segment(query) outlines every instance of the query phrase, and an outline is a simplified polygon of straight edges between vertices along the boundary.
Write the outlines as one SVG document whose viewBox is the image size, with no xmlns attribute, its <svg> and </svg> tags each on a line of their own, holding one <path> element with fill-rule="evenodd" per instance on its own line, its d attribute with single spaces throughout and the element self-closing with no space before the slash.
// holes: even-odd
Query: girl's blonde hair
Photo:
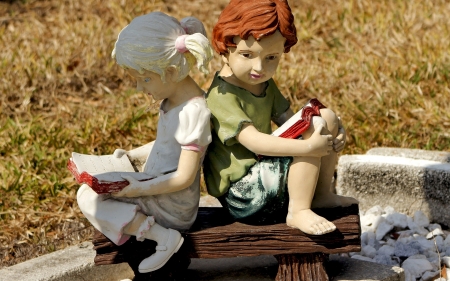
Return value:
<svg viewBox="0 0 450 281">
<path fill-rule="evenodd" d="M 165 82 L 165 69 L 170 66 L 175 67 L 178 71 L 178 82 L 188 75 L 191 68 L 196 64 L 200 71 L 207 74 L 209 72 L 207 68 L 209 63 L 213 57 L 213 52 L 209 41 L 206 37 L 206 33 L 202 23 L 197 19 L 193 17 L 184 18 L 180 22 L 176 19 L 161 12 L 153 12 L 133 19 L 119 34 L 113 51 L 112 56 L 120 66 L 127 68 L 131 68 L 141 73 L 145 70 L 154 72 L 160 75 L 163 82 Z"/>
</svg>

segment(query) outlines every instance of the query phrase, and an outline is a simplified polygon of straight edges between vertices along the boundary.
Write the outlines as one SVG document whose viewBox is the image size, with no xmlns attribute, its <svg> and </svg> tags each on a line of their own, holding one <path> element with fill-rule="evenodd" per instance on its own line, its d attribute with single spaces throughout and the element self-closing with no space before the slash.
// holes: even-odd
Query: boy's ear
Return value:
<svg viewBox="0 0 450 281">
<path fill-rule="evenodd" d="M 224 55 L 222 55 L 222 60 L 227 66 L 229 63 L 229 59 L 228 61 L 229 53 L 228 53 Z"/>
<path fill-rule="evenodd" d="M 171 65 L 172 66 L 168 66 L 165 70 L 165 78 L 166 82 L 171 82 L 169 83 L 177 82 L 178 76 L 178 70 L 175 66 Z"/>
</svg>

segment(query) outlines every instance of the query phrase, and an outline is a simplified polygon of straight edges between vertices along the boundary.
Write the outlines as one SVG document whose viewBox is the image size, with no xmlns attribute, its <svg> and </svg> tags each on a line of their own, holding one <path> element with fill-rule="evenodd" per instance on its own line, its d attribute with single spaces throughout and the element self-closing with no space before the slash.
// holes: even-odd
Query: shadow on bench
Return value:
<svg viewBox="0 0 450 281">
<path fill-rule="evenodd" d="M 328 254 L 352 252 L 357 252 L 361 250 L 360 233 L 360 224 L 357 205 L 346 207 L 313 210 L 318 214 L 333 222 L 337 227 L 336 231 L 323 235 L 318 236 L 306 235 L 299 230 L 288 227 L 285 223 L 269 225 L 249 225 L 238 222 L 234 222 L 225 209 L 203 207 L 199 209 L 197 219 L 192 228 L 183 234 L 185 241 L 181 248 L 164 267 L 157 271 L 141 275 L 137 270 L 139 263 L 155 251 L 156 242 L 149 240 L 139 242 L 133 237 L 122 246 L 117 246 L 97 230 L 94 234 L 93 244 L 96 251 L 95 264 L 101 265 L 127 262 L 135 273 L 134 281 L 143 280 L 183 280 L 183 271 L 190 265 L 190 258 L 222 258 L 246 256 L 273 255 L 277 258 L 279 265 L 276 281 L 286 280 L 317 281 L 328 280 L 324 265 L 328 258 Z"/>
</svg>

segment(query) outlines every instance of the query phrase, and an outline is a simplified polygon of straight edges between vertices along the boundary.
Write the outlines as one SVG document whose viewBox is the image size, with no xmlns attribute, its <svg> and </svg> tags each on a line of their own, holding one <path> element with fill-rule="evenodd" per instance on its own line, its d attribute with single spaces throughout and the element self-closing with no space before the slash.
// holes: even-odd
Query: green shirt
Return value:
<svg viewBox="0 0 450 281">
<path fill-rule="evenodd" d="M 246 175 L 249 168 L 254 165 L 257 160 L 257 156 L 238 142 L 235 137 L 240 131 L 244 123 L 250 123 L 259 131 L 266 134 L 272 134 L 271 123 L 271 119 L 276 119 L 289 109 L 290 104 L 283 96 L 272 79 L 266 82 L 266 89 L 259 97 L 244 89 L 229 83 L 224 80 L 216 73 L 215 77 L 206 96 L 207 105 L 211 112 L 212 132 L 212 142 L 208 147 L 207 153 L 204 162 L 204 171 L 205 179 L 209 194 L 213 196 L 218 197 L 226 193 L 231 183 L 239 180 Z"/>
</svg>

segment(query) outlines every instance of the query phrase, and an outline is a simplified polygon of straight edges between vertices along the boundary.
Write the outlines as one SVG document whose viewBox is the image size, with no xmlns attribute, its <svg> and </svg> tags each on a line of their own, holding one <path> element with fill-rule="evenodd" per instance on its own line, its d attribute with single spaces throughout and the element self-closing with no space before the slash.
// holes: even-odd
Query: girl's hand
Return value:
<svg viewBox="0 0 450 281">
<path fill-rule="evenodd" d="M 113 154 L 116 158 L 120 158 L 124 155 L 127 154 L 127 151 L 122 149 L 116 149 Z"/>
<path fill-rule="evenodd" d="M 123 179 L 127 180 L 130 184 L 124 188 L 121 191 L 110 194 L 114 197 L 138 197 L 142 196 L 142 192 L 144 188 L 143 184 L 139 181 L 128 175 L 121 175 Z"/>
<path fill-rule="evenodd" d="M 340 117 L 339 118 L 339 122 L 338 133 L 337 137 L 333 140 L 333 150 L 337 153 L 338 153 L 343 150 L 345 145 L 346 139 L 346 132 L 342 124 Z"/>
<path fill-rule="evenodd" d="M 310 150 L 309 156 L 318 157 L 329 155 L 333 148 L 333 143 L 331 134 L 322 135 L 321 133 L 325 125 L 321 124 L 320 124 L 307 141 L 309 146 Z"/>
</svg>

